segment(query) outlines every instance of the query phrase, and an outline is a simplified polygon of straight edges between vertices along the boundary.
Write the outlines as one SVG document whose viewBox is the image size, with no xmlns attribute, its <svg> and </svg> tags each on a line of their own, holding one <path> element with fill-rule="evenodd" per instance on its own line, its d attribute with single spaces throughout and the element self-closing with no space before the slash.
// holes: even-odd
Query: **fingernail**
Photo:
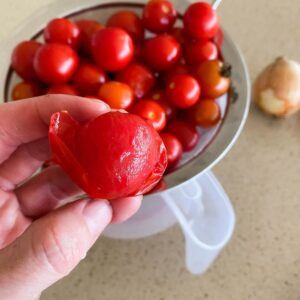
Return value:
<svg viewBox="0 0 300 300">
<path fill-rule="evenodd" d="M 110 222 L 112 218 L 112 209 L 108 201 L 106 200 L 88 200 L 88 202 L 82 212 L 82 214 L 85 220 L 89 230 L 92 236 L 98 236 Z"/>
</svg>

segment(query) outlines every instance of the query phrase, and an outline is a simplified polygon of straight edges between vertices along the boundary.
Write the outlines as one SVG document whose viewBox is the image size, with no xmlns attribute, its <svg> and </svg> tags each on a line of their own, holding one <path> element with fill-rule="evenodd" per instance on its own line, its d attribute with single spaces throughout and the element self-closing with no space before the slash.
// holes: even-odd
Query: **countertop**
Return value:
<svg viewBox="0 0 300 300">
<path fill-rule="evenodd" d="M 299 167 L 300 147 L 300 119 L 299 114 L 283 121 L 267 117 L 252 107 L 245 129 L 231 152 L 213 170 L 229 195 L 233 203 L 237 217 L 236 229 L 232 240 L 209 271 L 201 277 L 189 274 L 184 265 L 184 243 L 181 230 L 176 226 L 158 235 L 138 241 L 123 241 L 100 239 L 85 259 L 70 276 L 48 289 L 42 296 L 42 300 L 84 300 L 102 299 L 107 300 L 139 299 L 148 300 L 200 300 L 204 299 L 217 300 L 241 300 L 248 299 L 279 300 L 291 300 L 300 299 L 300 171 Z M 224 0 L 219 10 L 223 24 L 241 48 L 247 61 L 252 80 L 264 66 L 278 56 L 285 55 L 300 61 L 300 15 L 300 0 Z M 1 18 L 0 35 L 1 39 L 11 34 L 13 28 L 37 9 L 54 0 L 14 0 L 0 2 L 0 14 Z"/>
</svg>

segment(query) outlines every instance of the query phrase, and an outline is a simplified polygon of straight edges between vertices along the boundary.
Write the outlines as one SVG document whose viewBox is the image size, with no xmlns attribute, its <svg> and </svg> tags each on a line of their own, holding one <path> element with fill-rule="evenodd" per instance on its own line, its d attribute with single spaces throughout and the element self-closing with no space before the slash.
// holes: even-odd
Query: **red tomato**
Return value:
<svg viewBox="0 0 300 300">
<path fill-rule="evenodd" d="M 183 18 L 185 31 L 192 37 L 199 39 L 209 39 L 213 37 L 217 33 L 219 26 L 219 21 L 217 13 L 215 12 L 210 4 L 203 2 L 198 2 L 190 5 L 185 13 Z"/>
<path fill-rule="evenodd" d="M 196 79 L 190 75 L 182 74 L 174 75 L 168 83 L 166 91 L 168 99 L 174 106 L 181 108 L 187 108 L 192 106 L 199 100 L 200 96 L 200 87 Z"/>
<path fill-rule="evenodd" d="M 221 49 L 224 41 L 224 36 L 223 32 L 221 28 L 219 28 L 216 34 L 213 38 L 214 39 L 212 39 L 215 44 L 217 45 L 218 49 Z"/>
<path fill-rule="evenodd" d="M 143 120 L 137 116 L 131 114 L 116 112 L 106 113 L 84 124 L 77 123 L 67 112 L 57 112 L 51 118 L 49 133 L 49 139 L 53 158 L 74 181 L 77 185 L 93 198 L 110 200 L 147 193 L 160 181 L 167 166 L 166 150 L 160 137 L 156 131 Z"/>
<path fill-rule="evenodd" d="M 135 13 L 131 11 L 119 11 L 114 14 L 108 19 L 107 23 L 107 27 L 117 27 L 121 28 L 127 32 L 130 35 L 134 42 L 139 43 L 141 43 L 144 39 L 144 30 L 143 26 L 142 21 L 139 16 Z"/>
<path fill-rule="evenodd" d="M 166 115 L 164 110 L 157 102 L 150 100 L 141 100 L 136 103 L 133 107 L 131 111 L 133 113 L 138 115 L 148 121 L 148 123 L 152 125 L 155 130 L 160 131 L 164 129 L 166 125 Z"/>
<path fill-rule="evenodd" d="M 167 151 L 168 164 L 168 168 L 171 168 L 175 166 L 179 162 L 181 158 L 183 153 L 183 149 L 181 144 L 179 140 L 174 135 L 167 133 L 161 133 L 160 135 L 163 141 Z"/>
<path fill-rule="evenodd" d="M 80 64 L 73 78 L 73 82 L 75 86 L 80 92 L 82 94 L 87 94 L 95 95 L 98 91 L 101 86 L 101 85 L 105 83 L 107 79 L 106 74 L 103 70 L 96 66 L 92 64 L 87 63 L 83 63 L 81 64 Z"/>
<path fill-rule="evenodd" d="M 204 128 L 209 128 L 213 127 L 218 124 L 221 118 L 221 113 L 219 105 L 212 99 L 202 99 L 202 100 L 198 102 L 195 106 L 190 109 L 189 114 L 190 119 L 197 125 Z"/>
<path fill-rule="evenodd" d="M 160 192 L 161 191 L 162 191 L 166 190 L 167 186 L 167 185 L 163 179 L 155 186 L 155 187 L 146 194 L 147 195 Z"/>
<path fill-rule="evenodd" d="M 192 66 L 198 65 L 204 61 L 209 60 L 213 60 L 218 58 L 218 51 L 217 47 L 213 42 L 209 41 L 197 40 L 186 45 L 185 50 L 185 59 L 187 63 L 188 64 Z"/>
<path fill-rule="evenodd" d="M 80 32 L 79 28 L 76 24 L 69 20 L 64 18 L 56 18 L 58 19 L 54 19 L 48 23 L 44 31 L 44 37 L 46 42 L 49 43 L 60 43 L 65 44 L 74 48 L 78 48 L 80 41 Z"/>
<path fill-rule="evenodd" d="M 98 65 L 100 67 L 107 71 L 117 71 L 124 68 L 129 64 L 133 57 L 134 52 L 134 48 L 132 40 L 130 36 L 122 29 L 112 27 L 106 28 L 96 32 L 92 39 L 92 51 L 94 59 Z"/>
<path fill-rule="evenodd" d="M 48 89 L 47 94 L 58 94 L 73 95 L 78 96 L 79 94 L 79 93 L 74 86 L 67 84 L 56 84 L 54 85 L 53 85 Z"/>
<path fill-rule="evenodd" d="M 116 109 L 126 109 L 130 107 L 134 100 L 134 95 L 130 87 L 126 84 L 114 81 L 110 81 L 102 85 L 98 93 L 98 96 L 101 100 L 106 102 L 111 108 Z"/>
<path fill-rule="evenodd" d="M 92 36 L 97 32 L 102 29 L 103 29 L 103 25 L 98 22 L 94 20 L 84 19 L 86 20 L 81 20 L 76 22 L 77 25 L 80 31 L 80 50 L 86 54 L 91 54 L 91 44 Z"/>
<path fill-rule="evenodd" d="M 164 0 L 150 0 L 145 6 L 143 12 L 143 23 L 146 29 L 152 32 L 157 33 L 161 33 L 166 32 L 171 29 L 176 21 L 177 15 L 176 10 L 174 6 L 170 1 Z"/>
<path fill-rule="evenodd" d="M 166 70 L 176 64 L 179 60 L 181 56 L 181 45 L 177 42 L 175 38 L 169 35 L 160 35 L 146 41 L 143 55 L 145 60 L 150 67 L 157 71 L 162 71 Z"/>
<path fill-rule="evenodd" d="M 210 98 L 217 98 L 223 95 L 229 90 L 230 86 L 230 67 L 229 67 L 219 60 L 212 60 L 210 61 L 206 61 L 197 66 L 194 70 L 193 74 L 200 84 L 203 96 Z"/>
<path fill-rule="evenodd" d="M 174 75 L 185 74 L 189 74 L 190 72 L 187 66 L 188 65 L 182 64 L 184 63 L 180 63 L 173 66 L 169 69 L 163 73 L 163 80 L 164 84 L 168 84 L 168 83 Z"/>
<path fill-rule="evenodd" d="M 182 45 L 187 41 L 187 37 L 185 33 L 183 28 L 179 27 L 175 27 L 171 29 L 169 33 L 171 35 Z"/>
<path fill-rule="evenodd" d="M 50 84 L 61 83 L 65 83 L 69 81 L 73 75 L 77 67 L 78 63 L 78 57 L 75 51 L 70 47 L 66 45 L 55 43 L 52 43 L 41 46 L 37 51 L 33 63 L 35 71 L 41 81 Z"/>
<path fill-rule="evenodd" d="M 136 98 L 143 98 L 153 87 L 155 83 L 155 78 L 152 72 L 145 66 L 141 64 L 137 63 L 132 63 L 122 70 L 116 75 L 116 80 L 127 84 L 130 86 L 134 93 Z"/>
<path fill-rule="evenodd" d="M 184 121 L 178 120 L 174 120 L 168 124 L 167 132 L 172 134 L 178 138 L 178 139 L 181 143 L 184 151 L 188 151 L 193 149 L 194 148 L 195 148 L 199 141 L 200 137 L 196 129 L 196 127 Z"/>
<path fill-rule="evenodd" d="M 42 94 L 43 92 L 42 88 L 40 87 L 38 83 L 34 82 L 27 81 L 23 81 L 15 85 L 12 91 L 12 99 L 14 100 L 18 100 L 30 98 L 38 96 Z"/>
<path fill-rule="evenodd" d="M 37 79 L 37 76 L 34 70 L 33 65 L 33 59 L 35 55 L 37 50 L 41 47 L 41 43 L 34 41 L 26 41 L 19 43 L 14 49 L 12 54 L 11 61 L 12 68 L 16 71 L 19 76 L 26 80 L 33 80 Z"/>
</svg>

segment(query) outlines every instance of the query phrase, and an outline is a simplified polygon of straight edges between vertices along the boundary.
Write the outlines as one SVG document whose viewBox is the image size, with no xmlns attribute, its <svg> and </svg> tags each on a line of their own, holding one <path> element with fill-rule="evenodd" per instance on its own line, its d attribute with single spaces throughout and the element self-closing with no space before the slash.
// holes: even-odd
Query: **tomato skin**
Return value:
<svg viewBox="0 0 300 300">
<path fill-rule="evenodd" d="M 176 107 L 183 108 L 187 108 L 193 106 L 199 99 L 201 90 L 199 85 L 196 79 L 190 75 L 182 74 L 174 75 L 170 80 L 167 86 L 166 93 L 169 101 Z"/>
<path fill-rule="evenodd" d="M 77 21 L 76 23 L 80 31 L 80 50 L 84 53 L 90 55 L 91 53 L 91 43 L 93 35 L 100 30 L 104 28 L 104 26 L 100 23 L 94 20 L 86 19 L 82 19 L 84 20 Z"/>
<path fill-rule="evenodd" d="M 108 26 L 106 27 L 117 27 L 121 28 L 127 32 L 135 43 L 141 43 L 144 39 L 144 28 L 142 22 L 142 21 L 139 16 L 135 13 L 131 11 L 119 11 L 111 16 L 108 20 L 106 25 Z"/>
<path fill-rule="evenodd" d="M 153 87 L 155 83 L 155 77 L 153 73 L 147 67 L 142 64 L 138 63 L 132 63 L 122 70 L 116 75 L 116 80 L 125 83 L 129 85 L 133 91 L 135 95 L 135 97 L 139 99 L 144 97 Z"/>
<path fill-rule="evenodd" d="M 133 42 L 130 36 L 123 29 L 112 27 L 101 30 L 95 33 L 92 39 L 92 51 L 93 57 L 95 61 L 98 66 L 106 71 L 114 72 L 122 69 L 128 65 L 132 59 L 134 54 L 134 49 Z"/>
<path fill-rule="evenodd" d="M 79 96 L 79 92 L 78 91 L 74 86 L 67 84 L 56 84 L 49 87 L 51 88 L 48 89 L 46 94 L 61 94 L 70 95 Z"/>
<path fill-rule="evenodd" d="M 209 41 L 198 40 L 196 41 L 191 42 L 185 46 L 185 54 L 184 56 L 187 63 L 188 64 L 192 66 L 198 65 L 204 61 L 209 60 L 214 60 L 218 58 L 218 49 L 216 45 L 213 42 Z"/>
<path fill-rule="evenodd" d="M 214 99 L 220 97 L 228 91 L 230 87 L 230 78 L 226 77 L 222 75 L 222 69 L 224 66 L 223 62 L 219 60 L 212 60 L 210 61 L 205 61 L 199 65 L 193 70 L 193 74 L 198 81 L 201 87 L 203 96 L 208 98 L 212 98 Z"/>
<path fill-rule="evenodd" d="M 65 83 L 69 81 L 73 75 L 78 65 L 78 57 L 76 52 L 70 47 L 66 45 L 55 43 L 50 43 L 42 46 L 38 49 L 35 55 L 33 63 L 34 69 L 40 80 L 48 84 Z"/>
<path fill-rule="evenodd" d="M 163 141 L 167 151 L 168 165 L 168 169 L 175 167 L 176 165 L 180 160 L 182 158 L 183 150 L 182 146 L 179 140 L 174 135 L 167 133 L 161 133 L 160 135 Z"/>
<path fill-rule="evenodd" d="M 33 65 L 33 60 L 35 55 L 37 51 L 41 46 L 42 44 L 38 42 L 34 41 L 24 41 L 20 43 L 14 48 L 11 58 L 11 63 L 12 67 L 17 73 L 20 77 L 26 80 L 36 80 L 37 78 Z"/>
<path fill-rule="evenodd" d="M 114 81 L 111 81 L 104 84 L 103 84 L 99 90 L 98 95 L 99 99 L 100 99 L 105 102 L 113 109 L 125 109 L 129 108 L 132 104 L 134 100 L 134 95 L 130 87 L 126 84 Z"/>
<path fill-rule="evenodd" d="M 12 91 L 12 100 L 20 100 L 34 97 L 42 95 L 43 91 L 43 90 L 39 84 L 35 82 L 31 81 L 22 81 L 15 85 Z"/>
<path fill-rule="evenodd" d="M 190 5 L 187 9 L 185 13 L 183 18 L 185 31 L 191 36 L 197 39 L 209 39 L 213 37 L 217 33 L 219 26 L 219 19 L 217 13 L 215 12 L 210 4 L 203 2 L 198 2 Z"/>
<path fill-rule="evenodd" d="M 221 28 L 219 28 L 216 34 L 212 39 L 212 40 L 218 48 L 219 49 L 221 49 L 224 42 L 224 34 Z"/>
<path fill-rule="evenodd" d="M 146 120 L 150 124 L 151 124 L 156 131 L 161 131 L 165 128 L 166 124 L 166 115 L 164 110 L 157 102 L 150 100 L 146 99 L 144 100 L 138 101 L 133 107 L 130 112 L 136 114 Z"/>
<path fill-rule="evenodd" d="M 80 41 L 80 31 L 77 25 L 71 21 L 67 19 L 63 18 L 57 18 L 52 20 L 51 20 L 47 25 L 44 31 L 44 38 L 47 44 L 48 43 L 60 43 L 65 44 L 76 49 L 79 45 Z"/>
<path fill-rule="evenodd" d="M 107 81 L 107 77 L 105 72 L 101 69 L 95 65 L 88 63 L 83 63 L 79 65 L 79 66 L 73 77 L 73 82 L 76 88 L 79 90 L 81 94 L 92 95 L 96 95 L 96 94 L 101 86 Z"/>
<path fill-rule="evenodd" d="M 172 28 L 169 32 L 169 34 L 175 38 L 178 42 L 179 43 L 182 45 L 186 43 L 187 41 L 187 36 L 184 30 L 184 28 L 179 27 L 176 27 Z"/>
<path fill-rule="evenodd" d="M 197 125 L 203 128 L 210 128 L 216 126 L 219 122 L 221 118 L 221 113 L 220 108 L 217 102 L 212 99 L 202 99 L 193 107 L 192 107 L 188 113 L 189 117 L 189 119 Z"/>
<path fill-rule="evenodd" d="M 184 151 L 189 151 L 195 148 L 198 143 L 200 138 L 199 134 L 196 129 L 196 127 L 191 124 L 181 120 L 174 120 L 169 123 L 167 128 L 167 132 L 172 134 L 178 138 L 178 139 L 181 143 Z"/>
<path fill-rule="evenodd" d="M 167 70 L 162 74 L 162 78 L 165 85 L 167 85 L 173 76 L 181 74 L 189 74 L 190 72 L 190 71 L 187 65 L 183 64 L 184 63 L 180 63 L 173 66 Z"/>
<path fill-rule="evenodd" d="M 144 46 L 143 56 L 146 63 L 152 68 L 157 71 L 162 71 L 166 70 L 176 64 L 180 60 L 182 52 L 180 45 L 175 38 L 169 35 L 159 35 L 155 37 L 150 39 L 145 42 L 145 48 Z"/>
<path fill-rule="evenodd" d="M 170 1 L 164 0 L 150 0 L 145 6 L 143 12 L 143 23 L 146 29 L 154 33 L 161 33 L 166 32 L 171 29 L 176 21 L 177 17 L 177 12 L 174 6 Z"/>
</svg>

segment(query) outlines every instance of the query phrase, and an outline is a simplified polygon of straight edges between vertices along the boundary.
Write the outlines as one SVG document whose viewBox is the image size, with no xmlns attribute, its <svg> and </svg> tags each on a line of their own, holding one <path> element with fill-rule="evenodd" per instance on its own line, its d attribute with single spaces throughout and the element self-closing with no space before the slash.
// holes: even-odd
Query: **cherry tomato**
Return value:
<svg viewBox="0 0 300 300">
<path fill-rule="evenodd" d="M 167 31 L 172 28 L 175 22 L 177 17 L 177 13 L 175 8 L 173 4 L 169 1 L 165 0 L 150 0 L 145 6 L 143 12 L 143 23 L 146 29 L 152 32 L 157 33 L 162 33 Z"/>
<path fill-rule="evenodd" d="M 174 135 L 167 133 L 161 133 L 160 135 L 163 141 L 167 151 L 168 165 L 168 169 L 172 168 L 173 167 L 179 162 L 181 158 L 183 153 L 183 149 L 181 144 L 179 140 Z"/>
<path fill-rule="evenodd" d="M 117 27 L 121 28 L 127 32 L 131 37 L 133 41 L 137 43 L 141 43 L 144 39 L 144 30 L 143 26 L 142 21 L 139 16 L 135 13 L 131 11 L 119 11 L 111 16 L 108 20 L 107 23 L 107 27 Z"/>
<path fill-rule="evenodd" d="M 133 57 L 134 52 L 134 48 L 132 40 L 130 36 L 122 29 L 112 27 L 106 28 L 96 32 L 92 39 L 92 52 L 94 59 L 98 65 L 100 67 L 107 71 L 117 71 L 124 68 L 129 64 Z"/>
<path fill-rule="evenodd" d="M 164 84 L 168 84 L 168 83 L 173 76 L 175 75 L 184 74 L 188 74 L 190 73 L 189 69 L 186 64 L 180 63 L 173 66 L 162 74 Z"/>
<path fill-rule="evenodd" d="M 12 99 L 14 100 L 18 100 L 30 98 L 38 96 L 42 94 L 43 92 L 42 88 L 40 87 L 38 83 L 29 81 L 23 81 L 15 85 L 12 91 Z"/>
<path fill-rule="evenodd" d="M 204 61 L 209 60 L 214 60 L 218 58 L 218 51 L 217 47 L 213 42 L 209 41 L 197 40 L 186 45 L 185 50 L 185 59 L 187 63 L 188 64 L 192 66 L 198 65 Z"/>
<path fill-rule="evenodd" d="M 91 54 L 91 44 L 92 36 L 98 31 L 102 29 L 103 29 L 103 25 L 98 22 L 94 20 L 85 19 L 83 20 L 77 21 L 76 23 L 80 31 L 80 50 L 86 54 Z"/>
<path fill-rule="evenodd" d="M 168 83 L 166 91 L 168 99 L 174 106 L 181 108 L 187 108 L 192 106 L 199 100 L 200 96 L 200 87 L 196 79 L 190 75 L 182 74 L 174 75 Z"/>
<path fill-rule="evenodd" d="M 167 185 L 163 179 L 152 189 L 152 190 L 145 194 L 146 195 L 152 194 L 155 193 L 166 190 L 167 186 Z"/>
<path fill-rule="evenodd" d="M 160 131 L 164 129 L 166 125 L 166 115 L 164 110 L 157 102 L 150 100 L 141 100 L 136 103 L 133 107 L 131 111 L 133 113 L 138 115 L 146 120 L 152 125 L 155 130 Z"/>
<path fill-rule="evenodd" d="M 73 77 L 73 82 L 75 86 L 80 92 L 82 94 L 87 94 L 95 95 L 98 91 L 101 86 L 101 85 L 105 83 L 107 79 L 106 74 L 103 70 L 96 66 L 92 64 L 87 63 L 83 63 L 79 65 L 79 66 Z"/>
<path fill-rule="evenodd" d="M 35 55 L 37 50 L 41 47 L 41 43 L 34 41 L 26 41 L 19 43 L 14 49 L 12 54 L 11 61 L 12 68 L 16 71 L 19 76 L 26 80 L 33 80 L 37 79 L 37 76 L 34 70 L 33 65 L 33 59 Z"/>
<path fill-rule="evenodd" d="M 98 93 L 98 98 L 106 102 L 112 109 L 127 109 L 132 104 L 134 99 L 134 95 L 130 87 L 126 84 L 114 81 L 110 81 L 102 85 Z"/>
<path fill-rule="evenodd" d="M 74 48 L 78 48 L 80 41 L 80 30 L 78 26 L 76 24 L 69 20 L 64 18 L 56 18 L 58 19 L 54 19 L 48 23 L 44 31 L 44 37 L 46 42 L 49 43 L 60 43 L 65 44 Z"/>
<path fill-rule="evenodd" d="M 217 45 L 218 49 L 221 49 L 224 41 L 224 36 L 223 32 L 221 28 L 219 28 L 216 34 L 213 38 L 212 41 Z"/>
<path fill-rule="evenodd" d="M 178 120 L 174 120 L 168 124 L 167 132 L 172 134 L 178 138 L 178 139 L 181 143 L 184 151 L 188 151 L 193 149 L 198 144 L 200 137 L 198 132 L 197 131 L 195 126 L 184 121 Z"/>
<path fill-rule="evenodd" d="M 116 75 L 116 80 L 125 83 L 129 85 L 133 91 L 136 98 L 143 98 L 153 87 L 155 83 L 155 78 L 152 72 L 145 66 L 141 64 L 137 63 L 132 63 L 122 70 Z"/>
<path fill-rule="evenodd" d="M 203 2 L 198 2 L 189 6 L 185 13 L 183 18 L 185 31 L 191 36 L 198 39 L 209 39 L 213 37 L 217 33 L 219 26 L 219 21 L 218 16 L 210 4 Z"/>
<path fill-rule="evenodd" d="M 169 34 L 173 36 L 178 42 L 179 43 L 182 45 L 187 41 L 187 37 L 185 33 L 183 28 L 179 27 L 176 27 L 172 28 L 169 32 Z"/>
<path fill-rule="evenodd" d="M 146 62 L 150 67 L 157 71 L 162 71 L 166 70 L 176 64 L 179 60 L 181 56 L 181 45 L 177 42 L 175 38 L 169 35 L 160 35 L 146 41 L 143 55 Z"/>
<path fill-rule="evenodd" d="M 78 63 L 78 57 L 75 51 L 70 47 L 66 45 L 55 43 L 52 43 L 41 46 L 37 51 L 33 63 L 35 71 L 41 81 L 50 84 L 60 83 L 64 83 L 68 82 L 73 75 L 77 67 Z"/>
<path fill-rule="evenodd" d="M 196 105 L 191 108 L 188 114 L 191 120 L 197 125 L 204 128 L 209 128 L 213 127 L 218 124 L 221 118 L 221 114 L 219 105 L 212 99 L 201 99 L 203 100 L 199 101 Z"/>
<path fill-rule="evenodd" d="M 206 61 L 197 66 L 194 70 L 193 74 L 200 84 L 203 96 L 210 98 L 217 98 L 221 96 L 226 93 L 229 89 L 230 85 L 229 72 L 230 74 L 230 67 L 229 67 L 219 60 L 213 60 L 209 61 Z"/>
<path fill-rule="evenodd" d="M 54 85 L 53 85 L 48 89 L 47 94 L 58 94 L 73 95 L 78 96 L 79 94 L 78 90 L 73 86 L 68 84 L 56 84 Z"/>
</svg>

